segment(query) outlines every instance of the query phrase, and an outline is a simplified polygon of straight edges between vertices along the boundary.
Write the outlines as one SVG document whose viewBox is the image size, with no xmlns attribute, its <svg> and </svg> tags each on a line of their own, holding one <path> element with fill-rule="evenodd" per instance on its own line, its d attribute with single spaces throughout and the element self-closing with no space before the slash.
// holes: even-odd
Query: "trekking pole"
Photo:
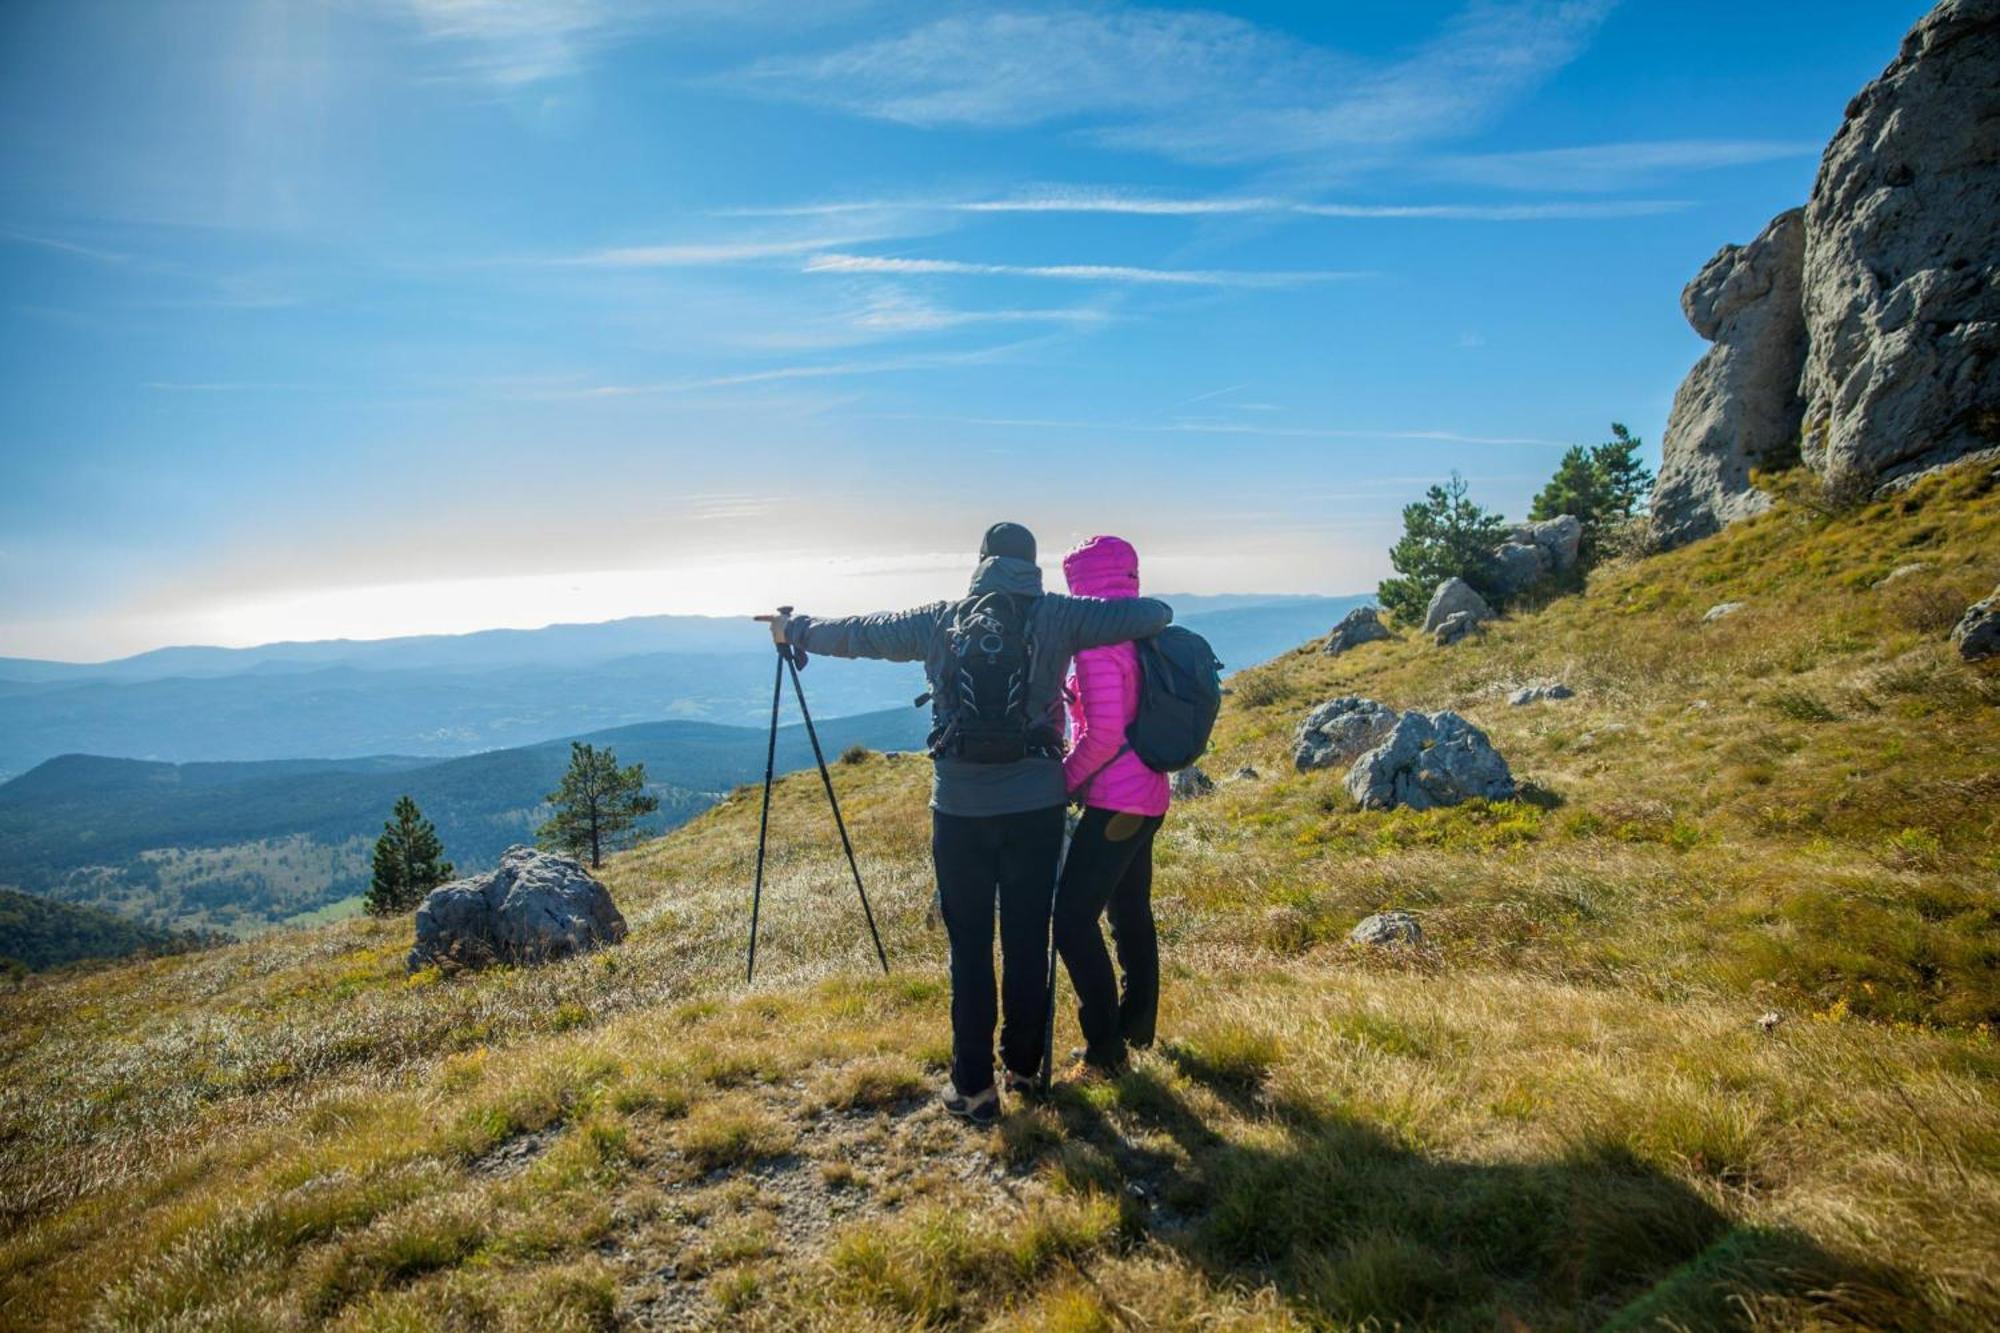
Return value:
<svg viewBox="0 0 2000 1333">
<path fill-rule="evenodd" d="M 797 663 L 788 645 L 780 645 L 781 671 L 789 666 L 793 686 L 818 768 L 846 856 L 883 972 L 886 976 L 889 971 L 885 950 L 879 935 L 865 891 L 820 743 L 804 696 Z M 789 608 L 781 608 L 784 614 L 789 614 Z"/>
<path fill-rule="evenodd" d="M 1055 913 L 1063 873 L 1076 829 L 1076 824 L 1065 809 L 1064 833 L 1056 870 L 1056 882 L 1052 891 L 1050 917 L 1050 943 L 1046 985 L 1046 1005 L 1043 1060 L 1040 1077 L 1041 1092 L 1045 1095 L 1049 1092 L 1052 1080 L 1054 1033 L 1058 979 L 1057 972 L 1057 951 L 1055 937 Z"/>
<path fill-rule="evenodd" d="M 746 971 L 746 985 L 754 979 L 754 973 L 761 894 L 765 865 L 769 815 L 774 777 L 775 757 L 779 710 L 786 666 L 790 659 L 781 645 L 775 667 L 774 685 L 757 852 L 752 914 Z M 779 613 L 789 615 L 792 608 L 782 607 Z"/>
</svg>

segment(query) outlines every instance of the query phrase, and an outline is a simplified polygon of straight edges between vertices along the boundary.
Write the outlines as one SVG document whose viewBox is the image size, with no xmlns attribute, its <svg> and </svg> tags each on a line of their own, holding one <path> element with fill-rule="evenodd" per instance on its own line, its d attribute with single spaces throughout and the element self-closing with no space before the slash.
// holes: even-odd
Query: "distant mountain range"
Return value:
<svg viewBox="0 0 2000 1333">
<path fill-rule="evenodd" d="M 382 756 L 357 759 L 173 764 L 82 755 L 55 758 L 0 786 L 0 884 L 156 925 L 244 932 L 312 913 L 360 892 L 368 880 L 370 847 L 397 796 L 409 793 L 437 825 L 448 854 L 462 874 L 486 868 L 509 844 L 532 841 L 544 802 L 569 762 L 568 738 L 450 759 Z M 662 812 L 648 823 L 656 832 L 686 821 L 741 783 L 761 777 L 769 738 L 763 729 L 669 720 L 602 731 L 580 738 L 614 748 L 621 763 L 643 762 Z M 819 730 L 830 761 L 851 744 L 889 750 L 921 747 L 929 720 L 923 711 L 905 708 L 821 722 Z M 781 729 L 777 759 L 785 771 L 813 762 L 802 727 Z"/>
<path fill-rule="evenodd" d="M 772 657 L 757 627 L 740 617 L 651 616 L 592 624 L 379 640 L 280 643 L 251 648 L 175 647 L 95 665 L 0 657 L 0 778 L 68 753 L 106 754 L 171 762 L 277 760 L 295 756 L 462 755 L 663 718 L 755 725 L 768 707 Z M 1232 669 L 1266 659 L 1324 631 L 1363 597 L 1170 596 L 1180 621 L 1206 634 Z M 832 717 L 905 705 L 923 686 L 913 665 L 821 660 L 807 677 L 817 715 Z"/>
</svg>

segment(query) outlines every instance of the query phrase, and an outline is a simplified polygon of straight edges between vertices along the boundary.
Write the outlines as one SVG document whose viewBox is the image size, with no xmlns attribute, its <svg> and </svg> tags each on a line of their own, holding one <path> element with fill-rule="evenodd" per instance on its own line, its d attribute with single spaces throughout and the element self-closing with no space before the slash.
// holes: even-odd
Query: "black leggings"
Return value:
<svg viewBox="0 0 2000 1333">
<path fill-rule="evenodd" d="M 1008 1070 L 1025 1077 L 1035 1076 L 1041 1064 L 1045 1018 L 1050 903 L 1055 885 L 1065 819 L 1063 806 L 990 817 L 962 817 L 933 812 L 933 853 L 943 917 L 950 943 L 953 1084 L 962 1095 L 977 1095 L 992 1086 L 996 1007 L 993 941 L 997 897 L 1002 965 L 1000 1056 Z"/>
<path fill-rule="evenodd" d="M 1163 818 L 1091 808 L 1086 810 L 1073 838 L 1057 894 L 1054 915 L 1054 938 L 1077 995 L 1079 1023 L 1086 1041 L 1086 1059 L 1099 1066 L 1114 1067 L 1124 1062 L 1126 1045 L 1145 1047 L 1154 1040 L 1158 1006 L 1159 974 L 1157 935 L 1151 907 L 1152 843 Z M 1099 925 L 1099 916 L 1108 914 L 1124 983 L 1122 999 Z"/>
</svg>

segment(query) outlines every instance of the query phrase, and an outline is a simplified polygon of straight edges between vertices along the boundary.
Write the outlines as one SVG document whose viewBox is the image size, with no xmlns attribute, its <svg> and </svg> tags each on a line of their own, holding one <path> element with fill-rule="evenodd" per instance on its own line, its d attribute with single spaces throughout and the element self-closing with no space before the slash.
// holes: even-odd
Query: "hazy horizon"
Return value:
<svg viewBox="0 0 2000 1333">
<path fill-rule="evenodd" d="M 1114 530 L 1140 546 L 1150 587 L 1340 595 L 1381 578 L 1401 506 L 1456 468 L 1485 505 L 1518 516 L 1565 448 L 1627 422 L 1655 454 L 1674 388 L 1703 347 L 1678 311 L 1679 289 L 1711 254 L 1800 202 L 1848 97 L 1890 59 L 1918 1 L 1794 7 L 1600 0 L 1429 0 L 1393 6 L 835 3 L 576 0 L 553 6 L 458 0 L 223 0 L 195 7 L 25 0 L 0 11 L 0 388 L 0 655 L 97 661 L 165 645 L 398 636 L 672 613 L 745 613 L 783 600 L 817 612 L 863 611 L 943 596 L 994 517 L 1034 526 L 1049 570 L 1076 539 Z"/>
</svg>

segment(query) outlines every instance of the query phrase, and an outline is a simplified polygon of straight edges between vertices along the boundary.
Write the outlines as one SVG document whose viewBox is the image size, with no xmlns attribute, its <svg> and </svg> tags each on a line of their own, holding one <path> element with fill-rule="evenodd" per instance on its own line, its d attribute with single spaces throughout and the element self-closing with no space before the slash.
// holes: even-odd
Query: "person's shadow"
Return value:
<svg viewBox="0 0 2000 1333">
<path fill-rule="evenodd" d="M 1249 1141 L 1218 1136 L 1172 1083 L 1145 1069 L 1132 1069 L 1114 1085 L 1118 1122 L 1077 1088 L 1058 1088 L 1050 1103 L 1066 1133 L 1031 1150 L 1058 1157 L 1063 1172 L 1120 1197 L 1127 1231 L 1171 1245 L 1216 1284 L 1245 1291 L 1272 1285 L 1298 1314 L 1314 1326 L 1521 1328 L 1714 1328 L 1749 1324 L 1773 1300 L 1802 1299 L 1834 1323 L 1902 1324 L 1921 1308 L 1897 1274 L 1842 1262 L 1795 1232 L 1737 1224 L 1685 1184 L 1642 1162 L 1621 1146 L 1578 1144 L 1559 1159 L 1500 1164 L 1459 1162 L 1428 1155 L 1373 1125 L 1307 1105 L 1270 1100 L 1180 1048 L 1163 1052 L 1182 1072 L 1260 1123 Z"/>
</svg>

